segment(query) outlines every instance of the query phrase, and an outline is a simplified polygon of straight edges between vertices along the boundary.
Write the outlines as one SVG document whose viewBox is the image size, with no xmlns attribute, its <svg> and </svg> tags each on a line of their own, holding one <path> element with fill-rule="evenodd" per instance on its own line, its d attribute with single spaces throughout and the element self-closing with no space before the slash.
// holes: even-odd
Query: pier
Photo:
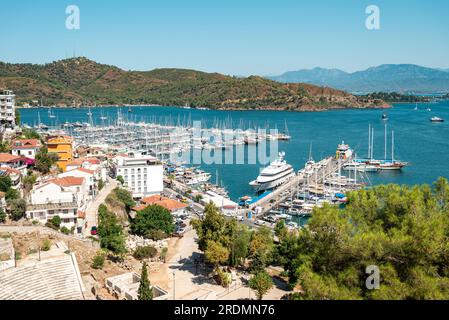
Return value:
<svg viewBox="0 0 449 320">
<path fill-rule="evenodd" d="M 256 216 L 261 217 L 266 215 L 283 204 L 302 197 L 303 205 L 301 210 L 295 213 L 307 215 L 311 213 L 313 207 L 320 206 L 325 202 L 332 203 L 344 200 L 340 197 L 349 191 L 361 188 L 364 185 L 358 182 L 357 171 L 352 172 L 353 176 L 348 176 L 342 175 L 342 169 L 348 162 L 352 161 L 352 150 L 343 143 L 338 146 L 336 156 L 330 156 L 319 161 L 320 162 L 309 161 L 303 169 L 298 172 L 298 174 L 282 185 L 265 196 L 250 204 L 250 208 L 254 211 Z"/>
</svg>

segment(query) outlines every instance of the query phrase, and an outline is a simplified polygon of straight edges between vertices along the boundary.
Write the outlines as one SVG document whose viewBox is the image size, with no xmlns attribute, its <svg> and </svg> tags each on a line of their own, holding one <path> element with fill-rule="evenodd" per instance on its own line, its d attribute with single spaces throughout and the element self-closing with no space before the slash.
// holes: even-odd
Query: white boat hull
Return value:
<svg viewBox="0 0 449 320">
<path fill-rule="evenodd" d="M 262 192 L 274 189 L 280 186 L 286 182 L 290 179 L 295 176 L 295 175 L 294 171 L 289 174 L 281 178 L 268 182 L 263 183 L 259 183 L 255 180 L 250 183 L 250 185 L 254 188 L 255 192 Z"/>
</svg>

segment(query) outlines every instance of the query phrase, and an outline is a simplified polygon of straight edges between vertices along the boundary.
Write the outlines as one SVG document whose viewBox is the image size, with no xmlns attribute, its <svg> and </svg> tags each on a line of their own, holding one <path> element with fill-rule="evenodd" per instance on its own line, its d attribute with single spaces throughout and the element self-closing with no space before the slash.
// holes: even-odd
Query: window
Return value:
<svg viewBox="0 0 449 320">
<path fill-rule="evenodd" d="M 28 151 L 28 155 L 32 155 L 32 151 Z"/>
</svg>

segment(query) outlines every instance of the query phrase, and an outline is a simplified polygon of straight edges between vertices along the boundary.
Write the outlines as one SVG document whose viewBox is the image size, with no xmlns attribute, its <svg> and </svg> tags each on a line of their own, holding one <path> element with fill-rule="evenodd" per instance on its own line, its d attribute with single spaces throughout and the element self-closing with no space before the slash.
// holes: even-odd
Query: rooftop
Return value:
<svg viewBox="0 0 449 320">
<path fill-rule="evenodd" d="M 13 140 L 11 147 L 14 149 L 22 149 L 37 148 L 41 147 L 41 143 L 39 140 L 35 139 L 16 139 L 18 140 Z"/>
<path fill-rule="evenodd" d="M 77 177 L 69 176 L 67 177 L 59 178 L 49 181 L 59 186 L 63 187 L 78 186 L 83 184 L 84 182 L 84 178 L 80 177 Z"/>
<path fill-rule="evenodd" d="M 78 204 L 74 201 L 75 202 L 68 202 L 54 203 L 38 204 L 34 205 L 28 204 L 26 210 L 29 211 L 46 210 L 67 209 L 76 209 L 78 208 Z"/>
<path fill-rule="evenodd" d="M 187 204 L 171 199 L 157 195 L 152 195 L 154 196 L 147 197 L 141 200 L 141 205 L 139 205 L 133 208 L 135 212 L 144 210 L 146 208 L 151 205 L 158 205 L 163 207 L 172 212 L 177 210 L 186 208 Z"/>
<path fill-rule="evenodd" d="M 78 158 L 80 159 L 76 159 L 67 164 L 67 166 L 80 166 L 84 163 L 86 163 L 86 162 L 90 164 L 97 165 L 101 164 L 100 160 L 96 158 Z"/>
<path fill-rule="evenodd" d="M 0 163 L 4 163 L 15 162 L 19 161 L 24 160 L 24 158 L 19 156 L 14 156 L 8 153 L 0 153 Z"/>
</svg>

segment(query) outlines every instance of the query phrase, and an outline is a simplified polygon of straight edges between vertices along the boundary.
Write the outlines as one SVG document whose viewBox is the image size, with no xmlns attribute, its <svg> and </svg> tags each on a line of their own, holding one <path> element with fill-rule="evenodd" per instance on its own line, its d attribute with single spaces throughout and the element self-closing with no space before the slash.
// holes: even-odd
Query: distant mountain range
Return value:
<svg viewBox="0 0 449 320">
<path fill-rule="evenodd" d="M 52 62 L 44 65 L 0 63 L 0 88 L 13 90 L 16 94 L 18 103 L 27 103 L 44 100 L 44 105 L 70 106 L 75 105 L 146 105 L 150 104 L 179 106 L 204 107 L 214 109 L 256 109 L 314 111 L 344 108 L 359 108 L 380 107 L 386 104 L 380 99 L 373 99 L 354 96 L 343 91 L 330 88 L 323 88 L 308 84 L 284 84 L 256 76 L 240 78 L 214 73 L 207 73 L 193 70 L 179 69 L 157 69 L 150 71 L 126 71 L 114 66 L 101 64 L 82 57 Z"/>
<path fill-rule="evenodd" d="M 352 73 L 348 73 L 338 69 L 331 69 L 317 68 L 306 70 L 293 71 L 287 72 L 279 76 L 273 76 L 267 78 L 284 83 L 307 83 L 322 86 L 328 86 L 354 93 L 385 92 L 416 93 L 445 93 L 449 92 L 449 69 L 435 69 L 409 64 L 386 64 L 376 67 L 372 67 L 365 70 Z"/>
</svg>

